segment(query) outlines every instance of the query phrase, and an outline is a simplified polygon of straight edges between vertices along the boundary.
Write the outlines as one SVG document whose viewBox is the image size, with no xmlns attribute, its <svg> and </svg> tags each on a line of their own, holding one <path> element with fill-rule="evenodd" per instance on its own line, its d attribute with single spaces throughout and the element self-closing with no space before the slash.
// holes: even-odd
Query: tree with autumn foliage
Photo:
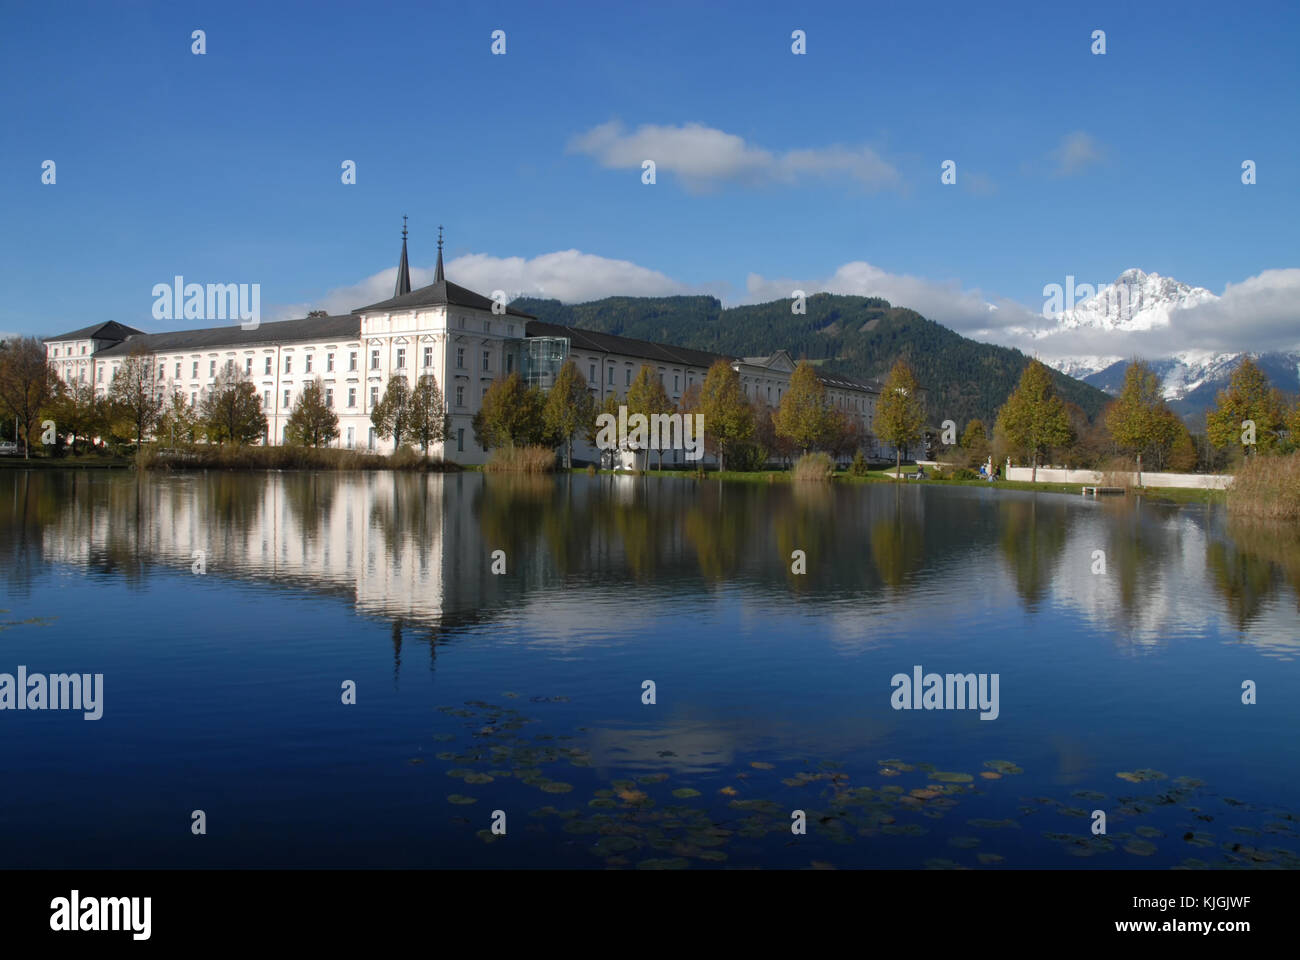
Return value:
<svg viewBox="0 0 1300 960">
<path fill-rule="evenodd" d="M 699 412 L 703 414 L 706 438 L 711 438 L 718 458 L 720 471 L 725 470 L 726 457 L 739 446 L 751 440 L 755 432 L 753 411 L 742 390 L 739 374 L 725 360 L 719 359 L 710 367 L 701 390 Z"/>
<path fill-rule="evenodd" d="M 834 425 L 832 411 L 827 399 L 825 388 L 812 365 L 806 360 L 801 360 L 792 375 L 788 389 L 784 393 L 775 416 L 775 427 L 777 436 L 784 438 L 803 453 L 823 447 L 830 438 Z"/>
<path fill-rule="evenodd" d="M 1051 448 L 1063 446 L 1072 441 L 1072 430 L 1063 401 L 1056 395 L 1048 368 L 1035 358 L 1026 366 L 1017 387 L 998 412 L 995 433 L 1001 431 L 1010 443 L 1024 450 L 1030 455 L 1033 469 L 1030 479 L 1036 482 L 1036 472 L 1040 457 Z"/>
<path fill-rule="evenodd" d="M 1136 458 L 1138 487 L 1142 485 L 1143 455 L 1152 451 L 1160 459 L 1160 451 L 1168 451 L 1179 437 L 1179 422 L 1165 404 L 1158 376 L 1150 366 L 1139 360 L 1133 360 L 1126 370 L 1123 387 L 1118 397 L 1107 409 L 1105 417 L 1108 430 L 1120 448 L 1134 454 Z"/>
<path fill-rule="evenodd" d="M 596 405 L 585 378 L 574 361 L 568 358 L 561 367 L 547 396 L 543 411 L 543 417 L 548 427 L 564 441 L 566 452 L 566 466 L 571 470 L 574 436 L 594 422 Z"/>
<path fill-rule="evenodd" d="M 1266 374 L 1248 357 L 1244 357 L 1232 374 L 1227 388 L 1216 395 L 1216 408 L 1207 414 L 1207 436 L 1216 447 L 1227 447 L 1240 444 L 1244 455 L 1252 445 L 1257 451 L 1270 452 L 1278 445 L 1281 431 L 1285 425 L 1284 406 L 1281 396 L 1271 387 Z"/>
<path fill-rule="evenodd" d="M 921 438 L 925 417 L 925 413 L 915 375 L 906 360 L 899 358 L 895 363 L 884 386 L 876 411 L 875 423 L 877 435 L 894 446 L 896 451 L 896 480 L 901 472 L 902 450 Z"/>
</svg>

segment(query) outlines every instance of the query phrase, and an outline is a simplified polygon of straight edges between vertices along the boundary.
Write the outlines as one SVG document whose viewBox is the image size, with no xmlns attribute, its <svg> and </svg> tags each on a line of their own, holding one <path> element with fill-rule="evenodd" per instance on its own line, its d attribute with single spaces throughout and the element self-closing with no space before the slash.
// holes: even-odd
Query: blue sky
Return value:
<svg viewBox="0 0 1300 960">
<path fill-rule="evenodd" d="M 403 213 L 410 216 L 412 266 L 431 267 L 438 223 L 446 225 L 449 278 L 469 285 L 582 299 L 614 293 L 712 292 L 731 303 L 789 295 L 792 285 L 827 288 L 846 264 L 855 280 L 966 332 L 979 325 L 964 312 L 973 303 L 1018 303 L 1039 310 L 1047 283 L 1107 282 L 1131 266 L 1222 292 L 1266 272 L 1285 287 L 1300 266 L 1297 11 L 1296 4 L 713 4 L 301 4 L 220 2 L 8 5 L 0 45 L 2 330 L 47 335 L 105 319 L 153 330 L 186 325 L 152 320 L 152 286 L 180 274 L 191 282 L 260 282 L 263 310 L 277 317 L 319 306 L 351 309 L 392 283 Z M 658 163 L 656 184 L 641 183 L 641 153 Z M 792 30 L 807 31 L 807 55 L 791 54 Z M 506 56 L 490 54 L 492 30 L 506 31 Z M 1106 55 L 1090 53 L 1092 30 L 1106 30 Z M 940 184 L 940 165 L 955 160 L 958 184 Z M 357 184 L 340 183 L 342 161 L 357 162 Z M 1257 185 L 1240 183 L 1244 159 L 1257 163 Z M 192 30 L 206 31 L 206 55 L 191 54 Z M 57 162 L 57 183 L 41 184 L 42 161 Z"/>
</svg>

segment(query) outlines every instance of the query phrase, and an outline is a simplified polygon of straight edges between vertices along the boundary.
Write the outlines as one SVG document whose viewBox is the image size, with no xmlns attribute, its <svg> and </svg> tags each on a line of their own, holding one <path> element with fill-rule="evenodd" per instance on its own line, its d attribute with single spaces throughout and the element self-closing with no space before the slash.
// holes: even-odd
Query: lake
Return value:
<svg viewBox="0 0 1300 960">
<path fill-rule="evenodd" d="M 1239 525 L 1217 508 L 942 485 L 738 483 L 655 477 L 263 473 L 152 473 L 8 469 L 0 474 L 0 674 L 102 674 L 101 718 L 73 710 L 0 709 L 0 867 L 761 867 L 765 868 L 1300 866 L 1300 665 L 1300 531 Z"/>
</svg>

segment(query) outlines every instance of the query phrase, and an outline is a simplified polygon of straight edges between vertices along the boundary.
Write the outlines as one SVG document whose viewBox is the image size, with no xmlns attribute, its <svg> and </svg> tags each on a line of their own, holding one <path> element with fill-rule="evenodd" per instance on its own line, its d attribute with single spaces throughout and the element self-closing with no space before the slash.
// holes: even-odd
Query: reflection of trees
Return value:
<svg viewBox="0 0 1300 960">
<path fill-rule="evenodd" d="M 1056 564 L 1064 549 L 1067 538 L 1067 518 L 1064 498 L 1054 498 L 1054 503 L 1040 502 L 1037 495 L 1027 499 L 1007 498 L 998 502 L 1000 546 L 1015 580 L 1017 592 L 1028 611 L 1035 611 L 1046 591 Z"/>
<path fill-rule="evenodd" d="M 787 496 L 774 490 L 766 499 L 772 514 L 771 521 L 778 549 L 777 561 L 781 566 L 789 583 L 798 590 L 808 589 L 810 584 L 824 584 L 833 568 L 827 544 L 827 534 L 834 528 L 832 484 L 817 482 L 796 482 L 789 485 Z M 792 573 L 792 552 L 801 549 L 807 558 L 808 573 L 801 575 Z M 821 570 L 821 576 L 814 575 L 813 570 Z"/>
<path fill-rule="evenodd" d="M 871 521 L 870 541 L 873 560 L 881 580 L 892 588 L 903 588 L 924 563 L 924 540 L 921 519 L 914 515 L 914 503 L 905 509 L 902 490 L 896 488 L 893 492 L 893 502 L 886 511 Z"/>
<path fill-rule="evenodd" d="M 1212 539 L 1207 546 L 1206 561 L 1210 580 L 1224 601 L 1232 621 L 1239 631 L 1244 631 L 1260 614 L 1264 605 L 1276 591 L 1279 579 L 1285 577 L 1300 600 L 1300 534 L 1290 525 L 1235 519 L 1228 523 L 1226 538 Z"/>
<path fill-rule="evenodd" d="M 700 482 L 692 492 L 692 506 L 687 510 L 684 521 L 684 534 L 694 550 L 701 574 L 706 580 L 715 581 L 727 579 L 734 575 L 740 567 L 743 549 L 751 520 L 748 491 L 740 487 L 710 482 Z"/>
<path fill-rule="evenodd" d="M 42 532 L 46 526 L 54 523 L 71 493 L 74 479 L 56 471 L 10 470 L 0 476 L 0 563 L 3 567 L 10 590 L 21 595 L 27 595 L 38 572 L 43 565 Z"/>
<path fill-rule="evenodd" d="M 296 471 L 280 475 L 280 481 L 285 501 L 296 524 L 305 537 L 314 535 L 321 523 L 321 518 L 329 516 L 335 497 L 338 480 L 337 476 L 307 471 Z"/>
<path fill-rule="evenodd" d="M 1162 569 L 1161 562 L 1168 554 L 1162 539 L 1162 531 L 1150 527 L 1141 508 L 1122 503 L 1117 505 L 1107 525 L 1108 534 L 1106 551 L 1107 575 L 1118 583 L 1120 607 L 1126 621 L 1131 625 L 1142 607 L 1155 595 Z"/>
<path fill-rule="evenodd" d="M 497 549 L 505 550 L 508 558 L 518 557 L 525 553 L 525 548 L 536 540 L 541 531 L 545 514 L 550 508 L 555 485 L 552 477 L 520 474 L 485 474 L 476 498 L 475 509 L 479 520 L 484 546 L 489 553 Z M 486 564 L 486 557 L 480 559 Z"/>
</svg>

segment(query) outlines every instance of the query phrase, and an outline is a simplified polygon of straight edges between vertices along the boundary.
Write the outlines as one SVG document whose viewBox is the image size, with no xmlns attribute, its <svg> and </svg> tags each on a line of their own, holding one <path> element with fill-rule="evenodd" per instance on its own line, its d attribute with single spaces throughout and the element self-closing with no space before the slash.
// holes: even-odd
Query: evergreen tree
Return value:
<svg viewBox="0 0 1300 960">
<path fill-rule="evenodd" d="M 1207 414 L 1207 433 L 1211 442 L 1218 447 L 1227 447 L 1241 443 L 1244 454 L 1249 448 L 1249 423 L 1254 427 L 1254 445 L 1258 451 L 1272 451 L 1279 441 L 1279 435 L 1284 423 L 1283 407 L 1277 394 L 1271 389 L 1267 376 L 1249 357 L 1245 357 L 1231 375 L 1228 388 L 1216 394 L 1216 408 Z"/>
<path fill-rule="evenodd" d="M 586 380 L 573 360 L 569 358 L 562 366 L 547 396 L 543 411 L 543 417 L 548 428 L 564 441 L 566 453 L 566 466 L 571 470 L 574 436 L 595 422 L 595 401 L 590 392 Z"/>
<path fill-rule="evenodd" d="M 409 432 L 427 457 L 429 448 L 432 444 L 444 442 L 449 436 L 450 426 L 443 395 L 433 374 L 424 374 L 419 377 L 411 397 L 409 412 Z"/>
<path fill-rule="evenodd" d="M 705 435 L 712 438 L 718 458 L 720 471 L 724 470 L 727 456 L 740 444 L 747 442 L 753 437 L 755 430 L 752 409 L 743 392 L 739 375 L 725 360 L 719 359 L 709 368 L 700 395 L 700 411 L 704 417 Z"/>
<path fill-rule="evenodd" d="M 372 411 L 371 420 L 378 436 L 383 439 L 393 439 L 395 452 L 401 448 L 403 438 L 409 434 L 409 426 L 412 392 L 409 382 L 404 374 L 395 374 L 390 379 L 382 398 Z"/>
<path fill-rule="evenodd" d="M 305 446 L 318 447 L 328 445 L 339 437 L 338 417 L 325 401 L 325 392 L 321 378 L 317 378 L 305 386 L 294 406 L 286 425 L 286 438 L 289 443 Z"/>
<path fill-rule="evenodd" d="M 877 405 L 875 421 L 878 435 L 896 448 L 896 480 L 901 471 L 902 450 L 920 439 L 925 415 L 915 377 L 909 364 L 901 358 L 895 362 Z"/>
<path fill-rule="evenodd" d="M 813 366 L 806 360 L 801 360 L 794 371 L 788 388 L 782 397 L 775 419 L 776 433 L 804 453 L 825 446 L 832 437 L 836 426 L 826 395 L 826 391 Z"/>
<path fill-rule="evenodd" d="M 1071 442 L 1071 429 L 1063 401 L 1055 394 L 1049 370 L 1036 358 L 1026 367 L 1017 387 L 998 412 L 997 423 L 1009 442 L 1027 451 L 1031 455 L 1033 471 L 1030 478 L 1036 482 L 1036 471 L 1040 456 L 1053 447 L 1059 447 Z"/>
</svg>

